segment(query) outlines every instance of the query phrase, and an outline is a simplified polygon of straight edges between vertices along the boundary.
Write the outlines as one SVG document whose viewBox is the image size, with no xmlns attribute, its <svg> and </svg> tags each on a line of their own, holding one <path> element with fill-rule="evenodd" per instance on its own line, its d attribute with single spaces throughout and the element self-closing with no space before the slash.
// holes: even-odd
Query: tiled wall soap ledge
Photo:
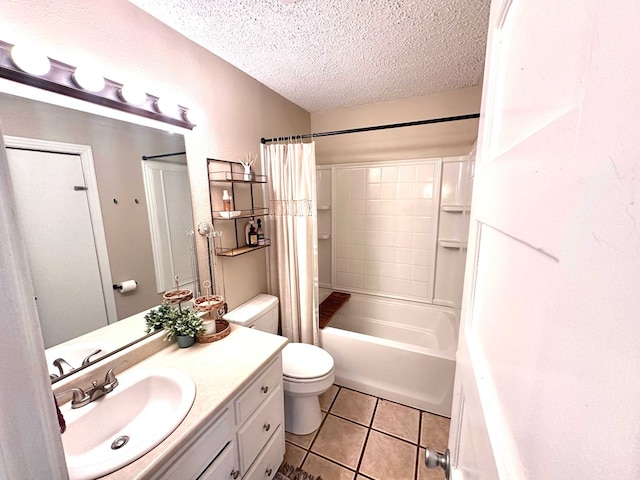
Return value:
<svg viewBox="0 0 640 480">
<path fill-rule="evenodd" d="M 329 205 L 318 205 L 317 208 L 317 210 L 330 210 L 331 208 L 331 206 Z"/>
<path fill-rule="evenodd" d="M 443 204 L 440 209 L 444 212 L 450 212 L 457 213 L 466 212 L 470 211 L 470 205 L 454 204 Z"/>
<path fill-rule="evenodd" d="M 321 240 L 327 240 L 331 238 L 331 235 L 329 234 L 318 234 L 318 239 Z"/>
<path fill-rule="evenodd" d="M 440 239 L 438 242 L 439 246 L 444 247 L 442 248 L 461 249 L 466 249 L 467 247 L 467 242 L 465 241 L 449 239 Z"/>
</svg>

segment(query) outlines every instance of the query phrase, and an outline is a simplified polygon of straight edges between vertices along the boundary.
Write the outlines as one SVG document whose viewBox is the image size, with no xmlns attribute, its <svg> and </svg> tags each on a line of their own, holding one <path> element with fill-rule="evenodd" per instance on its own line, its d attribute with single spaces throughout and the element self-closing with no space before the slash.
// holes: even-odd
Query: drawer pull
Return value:
<svg viewBox="0 0 640 480">
<path fill-rule="evenodd" d="M 265 423 L 263 427 L 266 432 L 268 432 L 270 429 L 270 425 L 268 422 L 266 425 Z"/>
<path fill-rule="evenodd" d="M 234 469 L 231 473 L 230 475 L 234 480 L 238 478 L 240 472 L 239 471 Z"/>
<path fill-rule="evenodd" d="M 270 468 L 266 470 L 265 473 L 268 476 L 266 477 L 270 477 L 272 473 L 272 469 Z"/>
<path fill-rule="evenodd" d="M 262 386 L 261 389 L 262 392 L 266 394 L 268 391 L 268 386 Z"/>
</svg>

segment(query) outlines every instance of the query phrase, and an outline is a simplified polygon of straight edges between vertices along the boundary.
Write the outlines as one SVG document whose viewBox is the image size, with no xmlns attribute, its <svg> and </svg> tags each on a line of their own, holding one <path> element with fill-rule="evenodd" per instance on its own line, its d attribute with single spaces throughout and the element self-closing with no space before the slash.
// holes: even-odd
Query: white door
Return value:
<svg viewBox="0 0 640 480">
<path fill-rule="evenodd" d="M 191 261 L 191 244 L 187 232 L 193 232 L 193 217 L 187 165 L 148 160 L 142 162 L 143 175 L 151 235 L 157 286 L 157 292 L 161 293 L 175 288 L 175 279 L 177 275 L 180 287 L 193 289 L 194 276 Z"/>
<path fill-rule="evenodd" d="M 58 153 L 8 148 L 7 153 L 16 203 L 18 221 L 22 229 L 27 251 L 45 347 L 50 347 L 108 324 L 105 301 L 88 203 L 86 187 L 80 156 Z"/>
<path fill-rule="evenodd" d="M 453 479 L 499 479 L 535 480 L 598 479 L 640 479 L 640 214 L 640 64 L 637 51 L 640 4 L 635 0 L 556 0 L 550 3 L 531 0 L 493 1 L 473 202 L 450 442 Z"/>
</svg>

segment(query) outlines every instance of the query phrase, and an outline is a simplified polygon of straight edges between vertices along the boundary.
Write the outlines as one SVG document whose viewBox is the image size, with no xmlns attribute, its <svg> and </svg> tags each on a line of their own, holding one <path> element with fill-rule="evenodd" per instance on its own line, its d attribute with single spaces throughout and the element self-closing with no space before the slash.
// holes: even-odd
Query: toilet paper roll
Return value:
<svg viewBox="0 0 640 480">
<path fill-rule="evenodd" d="M 132 291 L 136 289 L 137 287 L 137 282 L 134 280 L 128 280 L 121 282 L 121 286 L 120 293 L 124 293 Z"/>
</svg>

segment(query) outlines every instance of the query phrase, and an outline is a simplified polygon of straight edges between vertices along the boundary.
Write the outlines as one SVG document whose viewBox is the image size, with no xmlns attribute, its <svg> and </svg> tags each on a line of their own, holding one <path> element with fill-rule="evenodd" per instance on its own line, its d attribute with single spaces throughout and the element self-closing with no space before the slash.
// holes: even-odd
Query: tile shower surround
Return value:
<svg viewBox="0 0 640 480">
<path fill-rule="evenodd" d="M 320 428 L 311 434 L 302 436 L 286 433 L 286 447 L 285 462 L 303 469 L 314 476 L 321 475 L 324 480 L 444 480 L 444 472 L 439 469 L 430 470 L 424 467 L 425 446 L 431 446 L 442 452 L 447 448 L 449 419 L 342 387 L 334 385 L 320 397 L 324 418 Z"/>
<path fill-rule="evenodd" d="M 439 166 L 439 158 L 409 162 L 335 167 L 335 190 L 333 211 L 335 224 L 335 275 L 334 282 L 335 288 L 392 295 L 422 301 L 431 301 L 433 297 L 433 284 L 437 237 Z"/>
</svg>

